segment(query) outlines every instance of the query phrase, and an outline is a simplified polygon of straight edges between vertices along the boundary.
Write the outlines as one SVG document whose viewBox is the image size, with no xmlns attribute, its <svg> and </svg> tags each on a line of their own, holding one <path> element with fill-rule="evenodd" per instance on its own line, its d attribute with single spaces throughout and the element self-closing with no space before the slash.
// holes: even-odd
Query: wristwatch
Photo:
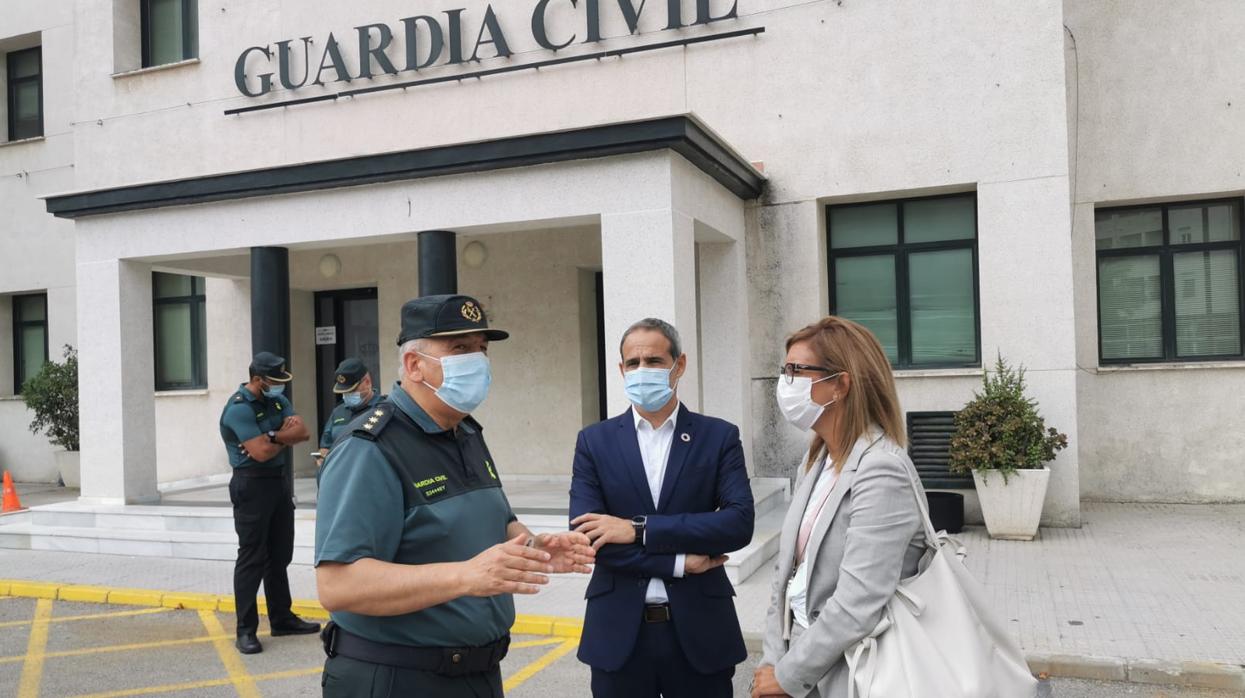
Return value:
<svg viewBox="0 0 1245 698">
<path fill-rule="evenodd" d="M 635 534 L 635 542 L 638 543 L 643 544 L 647 518 L 645 515 L 632 517 L 631 521 Z"/>
<path fill-rule="evenodd" d="M 276 436 L 277 432 L 270 429 L 267 433 L 267 437 L 270 442 L 274 444 L 278 443 Z"/>
</svg>

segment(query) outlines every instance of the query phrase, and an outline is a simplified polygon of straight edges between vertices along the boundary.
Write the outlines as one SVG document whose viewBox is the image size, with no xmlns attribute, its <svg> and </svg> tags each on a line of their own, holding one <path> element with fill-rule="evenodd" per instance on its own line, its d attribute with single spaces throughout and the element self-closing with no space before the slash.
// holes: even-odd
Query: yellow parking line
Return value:
<svg viewBox="0 0 1245 698">
<path fill-rule="evenodd" d="M 198 611 L 203 624 L 210 635 L 217 637 L 212 641 L 216 651 L 229 676 L 230 681 L 241 698 L 260 698 L 261 694 L 235 647 L 225 635 L 223 627 L 214 610 L 202 609 Z"/>
<path fill-rule="evenodd" d="M 54 617 L 49 620 L 50 623 L 56 623 L 120 617 L 142 615 L 167 612 L 174 609 L 168 608 L 146 608 L 142 609 L 105 613 Z M 0 623 L 0 628 L 15 627 L 27 625 L 34 621 L 9 621 Z"/>
<path fill-rule="evenodd" d="M 566 638 L 555 637 L 513 642 L 509 646 L 510 649 L 518 649 L 559 644 L 565 641 Z"/>
<path fill-rule="evenodd" d="M 517 687 L 527 680 L 576 648 L 579 643 L 577 639 L 571 639 L 563 642 L 557 647 L 522 668 L 516 673 L 504 681 L 503 691 L 510 691 Z"/>
<path fill-rule="evenodd" d="M 233 683 L 232 679 L 226 678 L 156 686 L 99 693 L 81 694 L 73 698 L 121 698 L 132 696 L 190 690 L 229 685 Z M 323 670 L 318 666 L 313 668 L 292 670 L 255 675 L 250 677 L 253 681 L 263 681 L 287 678 L 293 678 L 318 674 Z"/>
<path fill-rule="evenodd" d="M 39 599 L 36 605 L 34 618 L 32 623 L 17 694 L 18 698 L 34 698 L 38 697 L 43 672 L 45 655 L 49 631 L 49 620 L 52 614 L 52 599 Z"/>
<path fill-rule="evenodd" d="M 202 636 L 194 638 L 116 645 L 85 648 L 45 653 L 44 658 L 60 658 L 101 653 L 118 652 L 160 648 L 183 645 L 211 642 L 221 639 L 229 639 L 235 636 L 223 634 L 218 636 Z M 26 655 L 0 657 L 0 664 L 16 663 L 25 659 Z M 259 633 L 260 637 L 268 636 L 268 631 Z"/>
</svg>

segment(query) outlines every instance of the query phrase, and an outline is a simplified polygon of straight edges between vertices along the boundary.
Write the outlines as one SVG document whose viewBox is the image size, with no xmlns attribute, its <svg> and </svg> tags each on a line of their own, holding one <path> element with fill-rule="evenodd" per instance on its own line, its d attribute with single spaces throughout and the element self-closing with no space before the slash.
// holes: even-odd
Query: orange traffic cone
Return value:
<svg viewBox="0 0 1245 698">
<path fill-rule="evenodd" d="M 3 475 L 3 493 L 2 508 L 0 508 L 0 513 L 6 513 L 18 511 L 23 509 L 12 480 L 10 473 L 6 470 Z"/>
</svg>

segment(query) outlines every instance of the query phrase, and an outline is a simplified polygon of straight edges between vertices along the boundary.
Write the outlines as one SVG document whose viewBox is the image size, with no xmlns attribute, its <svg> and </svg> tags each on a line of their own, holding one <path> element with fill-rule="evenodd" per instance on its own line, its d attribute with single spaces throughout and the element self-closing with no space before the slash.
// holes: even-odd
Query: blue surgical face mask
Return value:
<svg viewBox="0 0 1245 698">
<path fill-rule="evenodd" d="M 262 389 L 263 395 L 268 398 L 274 398 L 283 394 L 285 389 L 285 384 L 281 383 Z"/>
<path fill-rule="evenodd" d="M 481 352 L 440 357 L 431 356 L 420 352 L 420 355 L 438 362 L 442 365 L 443 381 L 439 388 L 434 388 L 425 381 L 424 385 L 434 390 L 437 397 L 445 404 L 456 411 L 466 414 L 472 413 L 486 398 L 491 384 L 491 367 L 487 355 Z"/>
<path fill-rule="evenodd" d="M 659 410 L 669 402 L 674 393 L 674 389 L 670 385 L 670 375 L 673 368 L 637 368 L 624 373 L 625 388 L 628 399 L 632 404 L 646 412 L 654 412 Z"/>
<path fill-rule="evenodd" d="M 343 395 L 343 403 L 349 407 L 356 407 L 364 403 L 362 392 L 351 392 Z"/>
</svg>

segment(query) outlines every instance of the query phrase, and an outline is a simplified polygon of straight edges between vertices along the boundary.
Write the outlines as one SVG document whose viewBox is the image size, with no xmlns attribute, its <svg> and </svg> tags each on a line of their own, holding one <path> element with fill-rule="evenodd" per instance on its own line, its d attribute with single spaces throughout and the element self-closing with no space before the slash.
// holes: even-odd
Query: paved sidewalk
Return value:
<svg viewBox="0 0 1245 698">
<path fill-rule="evenodd" d="M 1039 540 L 1027 543 L 989 540 L 982 528 L 970 528 L 958 537 L 969 549 L 969 563 L 1031 658 L 1046 655 L 1102 662 L 1107 671 L 1125 672 L 1119 678 L 1145 679 L 1147 671 L 1165 672 L 1164 666 L 1135 661 L 1208 662 L 1237 668 L 1245 664 L 1245 605 L 1239 601 L 1245 586 L 1245 505 L 1087 504 L 1082 505 L 1085 524 L 1082 529 L 1043 529 Z M 231 594 L 232 562 L 176 560 L 0 549 L 0 578 Z M 560 577 L 538 595 L 516 598 L 518 613 L 582 618 L 586 577 Z M 745 632 L 754 638 L 760 633 L 768 604 L 769 576 L 768 568 L 737 587 L 737 606 Z M 314 571 L 309 567 L 295 565 L 290 568 L 291 586 L 296 598 L 315 599 Z M 1142 668 L 1129 675 L 1128 662 Z"/>
<path fill-rule="evenodd" d="M 1011 620 L 1025 651 L 1245 665 L 1245 505 L 1085 504 L 1081 507 L 1085 524 L 1081 529 L 1042 529 L 1040 540 L 1029 543 L 990 540 L 981 528 L 959 538 L 969 547 L 969 566 L 992 594 L 995 606 Z"/>
<path fill-rule="evenodd" d="M 74 501 L 79 497 L 79 490 L 65 487 L 52 483 L 30 483 L 16 482 L 15 488 L 19 495 L 20 502 L 23 507 L 29 508 L 49 504 Z"/>
</svg>

